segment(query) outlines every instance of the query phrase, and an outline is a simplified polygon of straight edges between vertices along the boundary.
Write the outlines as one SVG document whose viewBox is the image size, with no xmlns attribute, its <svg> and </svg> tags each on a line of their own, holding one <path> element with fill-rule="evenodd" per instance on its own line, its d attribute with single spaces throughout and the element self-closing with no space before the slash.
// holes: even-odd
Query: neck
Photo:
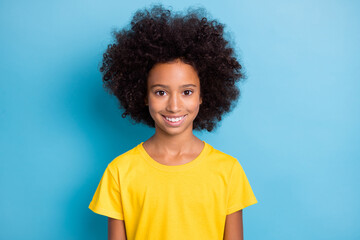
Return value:
<svg viewBox="0 0 360 240">
<path fill-rule="evenodd" d="M 196 137 L 193 133 L 192 131 L 184 132 L 182 134 L 178 135 L 171 135 L 167 134 L 156 128 L 155 134 L 151 137 L 148 141 L 152 143 L 159 151 L 176 153 L 177 152 L 182 152 L 192 148 L 197 143 L 201 141 L 201 140 Z"/>
</svg>

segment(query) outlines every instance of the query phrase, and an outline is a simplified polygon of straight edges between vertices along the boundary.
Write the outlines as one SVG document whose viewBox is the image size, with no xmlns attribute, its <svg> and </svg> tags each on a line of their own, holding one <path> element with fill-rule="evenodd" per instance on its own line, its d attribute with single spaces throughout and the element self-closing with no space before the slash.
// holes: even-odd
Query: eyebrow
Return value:
<svg viewBox="0 0 360 240">
<path fill-rule="evenodd" d="M 169 87 L 165 85 L 160 84 L 157 84 L 153 85 L 150 87 L 151 89 L 156 87 L 160 87 L 168 89 Z M 182 85 L 181 88 L 193 87 L 196 88 L 197 86 L 193 84 L 184 84 L 186 85 Z"/>
</svg>

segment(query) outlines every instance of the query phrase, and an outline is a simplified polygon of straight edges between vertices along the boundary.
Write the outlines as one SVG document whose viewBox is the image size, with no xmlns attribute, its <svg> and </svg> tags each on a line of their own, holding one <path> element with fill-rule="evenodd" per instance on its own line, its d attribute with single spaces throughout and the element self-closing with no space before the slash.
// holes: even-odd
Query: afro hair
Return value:
<svg viewBox="0 0 360 240">
<path fill-rule="evenodd" d="M 119 99 L 120 106 L 124 111 L 122 115 L 124 119 L 128 114 L 135 122 L 141 122 L 154 128 L 154 122 L 144 101 L 147 95 L 147 80 L 149 72 L 155 64 L 171 62 L 178 59 L 190 65 L 197 71 L 200 81 L 200 89 L 202 101 L 198 114 L 193 124 L 193 128 L 197 130 L 207 129 L 210 133 L 222 118 L 223 114 L 229 112 L 241 93 L 236 84 L 239 80 L 244 78 L 242 67 L 236 58 L 234 50 L 224 36 L 224 25 L 215 20 L 211 20 L 206 17 L 206 11 L 202 8 L 190 10 L 184 13 L 174 13 L 160 5 L 156 5 L 151 8 L 137 11 L 133 16 L 130 26 L 114 32 L 115 42 L 109 45 L 103 56 L 103 61 L 100 70 L 103 75 L 104 87 Z"/>
</svg>

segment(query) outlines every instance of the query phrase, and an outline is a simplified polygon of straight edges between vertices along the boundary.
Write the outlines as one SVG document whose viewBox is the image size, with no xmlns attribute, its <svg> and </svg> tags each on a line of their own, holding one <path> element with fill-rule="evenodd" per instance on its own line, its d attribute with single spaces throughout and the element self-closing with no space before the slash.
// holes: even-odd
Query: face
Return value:
<svg viewBox="0 0 360 240">
<path fill-rule="evenodd" d="M 146 103 L 149 107 L 149 111 L 151 116 L 155 122 L 155 128 L 157 133 L 161 133 L 169 135 L 178 135 L 184 133 L 192 133 L 193 126 L 193 122 L 199 111 L 199 107 L 202 101 L 200 95 L 200 83 L 199 78 L 194 68 L 190 65 L 178 60 L 170 63 L 161 63 L 157 64 L 150 70 L 148 78 L 147 87 L 148 89 Z"/>
</svg>

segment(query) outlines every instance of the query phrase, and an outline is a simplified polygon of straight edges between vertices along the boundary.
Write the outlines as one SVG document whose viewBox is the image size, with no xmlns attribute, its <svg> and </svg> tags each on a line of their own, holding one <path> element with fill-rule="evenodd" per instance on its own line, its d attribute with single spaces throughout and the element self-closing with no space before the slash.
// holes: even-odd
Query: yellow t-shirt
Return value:
<svg viewBox="0 0 360 240">
<path fill-rule="evenodd" d="M 150 157 L 141 144 L 131 150 L 115 158 L 108 166 L 100 182 L 89 208 L 96 213 L 117 219 L 125 221 L 127 240 L 138 240 L 151 239 L 162 240 L 223 239 L 226 215 L 233 213 L 257 202 L 243 169 L 236 159 L 215 149 L 206 142 L 202 151 L 196 159 L 183 165 L 171 166 L 161 164 Z"/>
</svg>

